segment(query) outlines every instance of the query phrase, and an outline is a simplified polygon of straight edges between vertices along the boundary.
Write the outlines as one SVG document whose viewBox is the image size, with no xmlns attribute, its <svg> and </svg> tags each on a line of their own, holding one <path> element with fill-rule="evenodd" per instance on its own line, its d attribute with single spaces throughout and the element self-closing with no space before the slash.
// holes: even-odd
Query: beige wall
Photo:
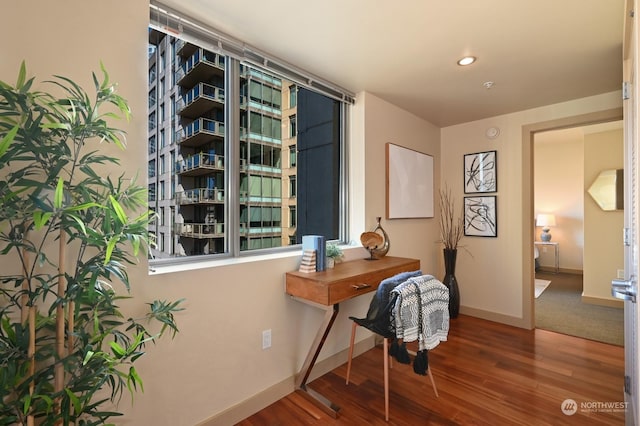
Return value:
<svg viewBox="0 0 640 426">
<path fill-rule="evenodd" d="M 383 217 L 382 225 L 389 235 L 391 246 L 390 254 L 397 256 L 415 257 L 420 258 L 423 272 L 438 275 L 438 263 L 440 258 L 439 229 L 437 218 L 385 220 L 386 199 L 385 180 L 385 143 L 392 143 L 434 156 L 434 187 L 439 188 L 440 133 L 438 128 L 425 121 L 394 106 L 369 93 L 359 94 L 358 101 L 363 101 L 365 130 L 363 140 L 355 134 L 350 143 L 358 145 L 363 142 L 365 147 L 365 165 L 366 171 L 364 176 L 351 175 L 355 183 L 364 177 L 366 188 L 366 214 L 363 220 L 368 231 L 374 227 L 376 215 Z"/>
<path fill-rule="evenodd" d="M 128 314 L 136 315 L 153 298 L 172 300 L 186 298 L 186 311 L 177 316 L 181 332 L 174 340 L 165 340 L 149 348 L 137 367 L 145 383 L 145 392 L 136 395 L 134 405 L 125 397 L 118 407 L 127 414 L 118 425 L 193 425 L 211 418 L 211 424 L 229 424 L 240 419 L 243 411 L 257 409 L 293 388 L 293 375 L 298 371 L 323 314 L 284 295 L 283 273 L 296 267 L 298 254 L 248 262 L 240 260 L 229 264 L 177 273 L 148 274 L 146 260 L 130 270 L 134 299 L 123 306 Z M 461 194 L 462 154 L 495 148 L 499 150 L 499 237 L 495 239 L 465 239 L 472 256 L 461 254 L 459 270 L 463 307 L 517 318 L 522 315 L 523 216 L 521 131 L 523 125 L 618 106 L 619 94 L 606 95 L 462 125 L 439 129 L 369 94 L 359 94 L 353 113 L 350 167 L 353 181 L 350 188 L 351 239 L 357 241 L 361 231 L 371 229 L 377 215 L 384 216 L 384 143 L 391 142 L 434 155 L 436 167 L 436 186 L 440 176 Z M 51 2 L 13 0 L 4 5 L 4 19 L 0 31 L 3 53 L 0 59 L 0 80 L 14 81 L 21 58 L 27 59 L 30 74 L 43 79 L 54 73 L 66 75 L 89 87 L 91 70 L 97 70 L 102 59 L 114 80 L 120 82 L 120 93 L 132 103 L 133 119 L 126 127 L 130 145 L 123 162 L 128 171 L 146 173 L 147 93 L 146 35 L 147 29 L 147 2 L 82 0 Z M 425 273 L 437 270 L 440 260 L 436 219 L 382 220 L 392 242 L 391 255 L 420 257 Z M 347 316 L 364 314 L 368 305 L 367 297 L 341 303 L 341 313 L 319 359 L 326 360 L 338 352 L 337 362 L 342 362 L 350 329 Z M 500 138 L 492 142 L 483 139 L 484 129 L 493 124 L 503 129 Z M 261 331 L 271 328 L 273 348 L 261 351 Z M 361 247 L 347 251 L 349 258 L 365 256 Z M 358 334 L 358 340 L 365 339 L 366 333 Z"/>
<path fill-rule="evenodd" d="M 584 282 L 583 287 L 583 298 L 593 302 L 612 301 L 616 300 L 611 296 L 611 280 L 617 277 L 617 270 L 624 270 L 624 250 L 622 242 L 622 231 L 624 227 L 624 215 L 622 211 L 603 211 L 595 202 L 590 195 L 586 193 L 584 214 L 585 220 Z M 585 191 L 589 188 L 601 171 L 611 169 L 622 169 L 624 164 L 623 145 L 623 133 L 621 129 L 612 131 L 594 133 L 585 135 L 585 142 L 584 181 Z"/>
<path fill-rule="evenodd" d="M 324 313 L 291 299 L 284 292 L 283 272 L 296 269 L 299 253 L 291 254 L 249 262 L 245 261 L 176 273 L 148 274 L 146 260 L 130 270 L 134 299 L 124 306 L 126 313 L 134 315 L 145 310 L 145 303 L 155 299 L 173 300 L 186 298 L 185 311 L 177 316 L 181 333 L 173 340 L 164 340 L 151 347 L 137 365 L 145 385 L 145 393 L 137 393 L 133 407 L 127 397 L 122 400 L 119 409 L 127 413 L 117 424 L 170 426 L 193 425 L 211 418 L 211 424 L 229 424 L 242 418 L 243 411 L 256 409 L 293 390 L 293 376 L 299 370 Z M 129 148 L 122 161 L 130 173 L 146 173 L 147 103 L 146 35 L 148 20 L 147 3 L 123 1 L 109 2 L 72 0 L 63 3 L 13 2 L 0 30 L 3 54 L 0 60 L 0 80 L 15 81 L 20 61 L 26 58 L 29 74 L 44 80 L 53 74 L 61 74 L 77 80 L 86 87 L 91 87 L 90 70 L 98 70 L 101 59 L 115 81 L 119 82 L 120 93 L 131 102 L 133 120 L 125 125 L 129 138 Z M 350 188 L 351 238 L 356 243 L 361 232 L 375 226 L 375 216 L 385 216 L 384 143 L 392 142 L 434 155 L 438 163 L 440 140 L 437 128 L 373 96 L 360 94 L 353 113 L 350 169 L 354 177 Z M 436 267 L 437 219 L 424 219 L 388 221 L 382 220 L 392 242 L 390 254 L 420 258 L 426 270 L 433 271 Z M 364 297 L 341 304 L 341 312 L 320 356 L 321 361 L 347 348 L 350 329 L 348 315 L 364 315 L 370 298 Z M 261 332 L 271 328 L 273 347 L 261 350 Z M 361 247 L 347 250 L 348 258 L 363 257 L 367 254 Z M 367 332 L 359 332 L 358 340 L 366 339 Z M 236 410 L 236 406 L 243 403 L 247 406 Z"/>
<path fill-rule="evenodd" d="M 592 113 L 621 107 L 620 94 L 616 92 L 538 108 L 448 127 L 442 129 L 441 179 L 454 189 L 454 195 L 460 199 L 464 196 L 462 177 L 462 161 L 464 154 L 482 151 L 498 150 L 498 179 L 497 206 L 498 238 L 465 237 L 462 241 L 469 253 L 462 251 L 459 256 L 456 274 L 461 291 L 461 312 L 526 327 L 533 326 L 530 315 L 532 296 L 533 222 L 533 196 L 532 149 L 529 130 L 556 129 L 569 123 L 592 119 Z M 490 127 L 499 127 L 501 132 L 498 138 L 492 140 L 485 138 L 485 130 Z"/>
<path fill-rule="evenodd" d="M 534 159 L 534 213 L 553 213 L 556 217 L 557 226 L 551 227 L 552 241 L 559 244 L 559 262 L 561 270 L 580 273 L 583 268 L 584 230 L 583 229 L 584 207 L 584 134 L 581 127 L 548 132 L 543 132 L 535 134 Z M 542 267 L 555 268 L 555 256 L 552 248 L 539 245 L 540 255 L 539 259 Z M 541 227 L 536 227 L 536 240 L 540 241 Z"/>
</svg>

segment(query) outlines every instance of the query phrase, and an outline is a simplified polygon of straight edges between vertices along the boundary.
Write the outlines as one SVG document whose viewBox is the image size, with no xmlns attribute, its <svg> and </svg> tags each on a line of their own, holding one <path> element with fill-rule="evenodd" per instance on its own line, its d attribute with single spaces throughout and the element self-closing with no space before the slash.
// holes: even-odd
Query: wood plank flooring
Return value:
<svg viewBox="0 0 640 426">
<path fill-rule="evenodd" d="M 541 330 L 526 330 L 462 315 L 452 321 L 448 339 L 429 353 L 429 361 L 439 393 L 437 400 L 427 376 L 415 375 L 411 366 L 395 363 L 390 375 L 390 422 L 384 422 L 384 404 L 382 360 L 382 349 L 379 345 L 353 360 L 350 385 L 345 384 L 346 364 L 313 381 L 309 386 L 340 406 L 338 419 L 333 419 L 295 392 L 242 421 L 238 426 L 277 425 L 551 425 L 624 425 L 624 411 L 603 408 L 603 403 L 623 402 L 624 351 L 621 347 Z M 563 414 L 560 406 L 566 398 L 576 401 L 577 412 L 570 416 Z"/>
</svg>

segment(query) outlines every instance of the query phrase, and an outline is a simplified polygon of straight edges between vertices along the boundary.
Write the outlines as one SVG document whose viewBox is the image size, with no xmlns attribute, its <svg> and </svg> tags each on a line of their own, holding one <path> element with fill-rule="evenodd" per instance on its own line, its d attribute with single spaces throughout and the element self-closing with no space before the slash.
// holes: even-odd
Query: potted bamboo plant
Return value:
<svg viewBox="0 0 640 426">
<path fill-rule="evenodd" d="M 148 304 L 149 310 L 139 318 L 125 318 L 117 305 L 131 289 L 126 266 L 135 263 L 139 254 L 145 253 L 149 242 L 147 228 L 154 216 L 148 211 L 146 188 L 117 170 L 119 159 L 103 152 L 100 144 L 114 144 L 124 149 L 125 133 L 109 124 L 116 119 L 129 116 L 129 105 L 116 91 L 103 66 L 101 80 L 94 74 L 95 93 L 91 95 L 70 79 L 58 76 L 43 85 L 52 89 L 51 93 L 34 90 L 34 78 L 28 78 L 23 62 L 15 86 L 0 81 L 0 265 L 0 425 L 77 425 L 105 424 L 108 419 L 121 413 L 104 410 L 103 403 L 109 400 L 116 402 L 126 389 L 132 393 L 143 386 L 134 364 L 144 353 L 145 346 L 168 330 L 175 335 L 178 329 L 173 317 L 181 302 L 154 301 Z M 147 320 L 158 321 L 153 327 Z"/>
</svg>

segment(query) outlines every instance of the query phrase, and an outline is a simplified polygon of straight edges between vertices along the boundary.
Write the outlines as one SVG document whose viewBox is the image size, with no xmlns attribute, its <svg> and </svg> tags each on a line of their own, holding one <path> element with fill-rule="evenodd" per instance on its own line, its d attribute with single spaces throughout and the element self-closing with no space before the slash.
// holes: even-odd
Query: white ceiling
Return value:
<svg viewBox="0 0 640 426">
<path fill-rule="evenodd" d="M 621 88 L 624 0 L 324 0 L 320 1 L 280 0 L 161 0 L 164 4 L 231 36 L 355 93 L 367 91 L 441 127 L 617 90 Z M 463 55 L 477 55 L 478 61 L 470 67 L 460 67 L 455 62 Z M 495 84 L 487 90 L 483 84 L 489 80 Z"/>
</svg>

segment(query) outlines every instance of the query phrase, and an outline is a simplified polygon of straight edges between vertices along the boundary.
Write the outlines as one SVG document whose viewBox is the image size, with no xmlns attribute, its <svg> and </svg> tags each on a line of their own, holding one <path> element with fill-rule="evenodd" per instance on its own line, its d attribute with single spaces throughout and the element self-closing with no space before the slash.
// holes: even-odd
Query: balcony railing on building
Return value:
<svg viewBox="0 0 640 426">
<path fill-rule="evenodd" d="M 202 116 L 215 107 L 222 109 L 224 105 L 225 95 L 224 89 L 205 83 L 199 83 L 181 97 L 177 102 L 178 114 L 184 117 L 189 117 L 194 119 Z"/>
<path fill-rule="evenodd" d="M 224 156 L 213 154 L 201 153 L 189 156 L 182 160 L 176 163 L 176 169 L 177 173 L 187 176 L 198 176 L 208 174 L 215 170 L 224 170 Z"/>
<path fill-rule="evenodd" d="M 180 205 L 195 204 L 215 204 L 224 203 L 225 199 L 225 193 L 223 189 L 215 188 L 210 189 L 208 188 L 197 188 L 175 193 L 176 203 Z"/>
<path fill-rule="evenodd" d="M 220 222 L 215 223 L 176 223 L 174 228 L 177 235 L 184 237 L 187 237 L 200 239 L 224 237 L 224 223 Z"/>
<path fill-rule="evenodd" d="M 258 70 L 254 68 L 248 67 L 244 65 L 241 65 L 240 70 L 240 76 L 243 78 L 252 78 L 252 79 L 267 83 L 279 89 L 282 87 L 282 80 L 279 78 L 264 72 Z"/>
<path fill-rule="evenodd" d="M 249 100 L 248 104 L 245 104 L 245 107 L 251 111 L 259 111 L 275 117 L 280 118 L 282 115 L 281 106 L 276 106 L 264 104 L 253 100 Z"/>
<path fill-rule="evenodd" d="M 225 123 L 205 118 L 199 118 L 190 123 L 177 132 L 176 133 L 176 141 L 183 146 L 196 147 L 210 142 L 216 139 L 224 138 L 225 128 Z"/>
<path fill-rule="evenodd" d="M 263 227 L 265 226 L 255 227 L 255 226 L 249 228 L 245 234 L 253 237 L 258 236 L 278 236 L 282 234 L 282 227 Z M 241 234 L 243 234 L 242 231 L 241 229 Z"/>
<path fill-rule="evenodd" d="M 199 239 L 224 237 L 224 223 L 217 222 L 215 223 L 175 223 L 174 229 L 176 234 L 183 237 L 197 238 Z M 278 227 L 268 227 L 250 228 L 248 223 L 240 223 L 239 231 L 241 236 L 278 235 L 282 232 L 282 228 Z"/>
<path fill-rule="evenodd" d="M 201 48 L 196 48 L 191 55 L 185 58 L 181 65 L 176 71 L 176 80 L 178 85 L 188 88 L 199 82 L 211 80 L 216 75 L 222 77 L 224 74 L 225 60 L 224 56 L 219 55 Z M 183 49 L 182 53 L 191 52 Z"/>
<path fill-rule="evenodd" d="M 240 130 L 239 135 L 240 141 L 245 142 L 248 140 L 248 129 L 245 127 L 240 127 Z"/>
<path fill-rule="evenodd" d="M 198 50 L 198 46 L 189 43 L 181 39 L 177 39 L 175 40 L 176 52 L 177 54 L 183 57 L 187 57 L 193 54 L 193 53 L 197 48 Z"/>
</svg>

